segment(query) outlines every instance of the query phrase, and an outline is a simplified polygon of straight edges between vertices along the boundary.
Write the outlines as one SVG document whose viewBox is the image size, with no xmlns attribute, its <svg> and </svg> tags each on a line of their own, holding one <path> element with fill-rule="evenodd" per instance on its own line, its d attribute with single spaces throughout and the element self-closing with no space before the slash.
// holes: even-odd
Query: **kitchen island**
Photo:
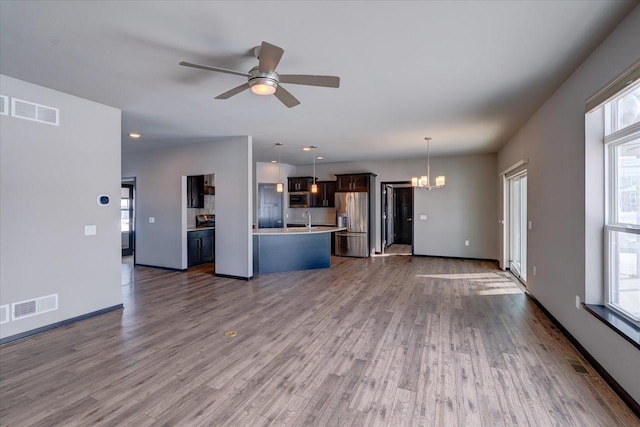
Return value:
<svg viewBox="0 0 640 427">
<path fill-rule="evenodd" d="M 332 233 L 344 230 L 344 227 L 302 227 L 258 229 L 253 231 L 253 256 L 254 274 L 325 268 L 329 268 L 331 264 L 331 245 Z"/>
</svg>

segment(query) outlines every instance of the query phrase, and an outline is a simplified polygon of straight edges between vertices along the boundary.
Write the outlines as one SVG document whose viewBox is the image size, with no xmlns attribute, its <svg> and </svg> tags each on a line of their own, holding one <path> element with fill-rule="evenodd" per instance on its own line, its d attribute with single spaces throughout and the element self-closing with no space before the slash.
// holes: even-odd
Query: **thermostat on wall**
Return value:
<svg viewBox="0 0 640 427">
<path fill-rule="evenodd" d="M 110 201 L 110 199 L 108 195 L 100 195 L 97 197 L 97 201 L 98 205 L 102 206 L 106 206 L 109 205 Z"/>
</svg>

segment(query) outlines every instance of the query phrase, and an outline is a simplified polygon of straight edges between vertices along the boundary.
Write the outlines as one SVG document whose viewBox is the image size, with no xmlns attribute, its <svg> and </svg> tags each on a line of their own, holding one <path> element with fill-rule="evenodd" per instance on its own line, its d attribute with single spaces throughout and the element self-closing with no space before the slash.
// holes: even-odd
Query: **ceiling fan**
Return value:
<svg viewBox="0 0 640 427">
<path fill-rule="evenodd" d="M 284 52 L 282 48 L 263 41 L 261 45 L 254 48 L 254 54 L 259 61 L 258 65 L 254 67 L 247 73 L 216 67 L 195 64 L 183 61 L 178 65 L 247 77 L 247 82 L 215 97 L 215 99 L 227 99 L 248 89 L 259 95 L 269 95 L 273 94 L 284 104 L 290 108 L 301 103 L 292 94 L 282 87 L 281 83 L 338 88 L 341 78 L 334 76 L 304 75 L 278 74 L 275 70 Z"/>
</svg>

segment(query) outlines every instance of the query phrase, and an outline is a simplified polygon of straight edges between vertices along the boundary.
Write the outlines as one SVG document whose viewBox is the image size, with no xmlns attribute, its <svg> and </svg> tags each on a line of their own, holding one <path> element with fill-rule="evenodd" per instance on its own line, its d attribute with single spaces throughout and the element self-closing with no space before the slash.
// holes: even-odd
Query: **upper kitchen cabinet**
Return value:
<svg viewBox="0 0 640 427">
<path fill-rule="evenodd" d="M 187 208 L 204 208 L 204 195 L 205 181 L 203 175 L 198 175 L 196 176 L 187 176 Z"/>
<path fill-rule="evenodd" d="M 288 192 L 310 191 L 310 188 L 313 181 L 313 177 L 288 177 Z"/>
<path fill-rule="evenodd" d="M 344 174 L 336 175 L 337 179 L 337 187 L 336 191 L 341 192 L 368 192 L 372 187 L 374 179 L 376 175 L 372 173 L 363 173 L 359 174 Z"/>
<path fill-rule="evenodd" d="M 335 207 L 335 194 L 337 186 L 337 181 L 319 181 L 316 183 L 318 186 L 318 193 L 311 193 L 311 207 Z"/>
<path fill-rule="evenodd" d="M 204 175 L 204 194 L 207 195 L 215 195 L 215 174 L 207 174 L 209 175 Z"/>
</svg>

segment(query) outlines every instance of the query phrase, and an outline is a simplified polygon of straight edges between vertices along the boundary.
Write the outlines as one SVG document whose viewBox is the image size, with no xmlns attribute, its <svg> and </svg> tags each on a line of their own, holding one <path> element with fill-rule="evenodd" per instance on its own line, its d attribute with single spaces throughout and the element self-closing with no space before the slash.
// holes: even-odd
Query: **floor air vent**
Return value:
<svg viewBox="0 0 640 427">
<path fill-rule="evenodd" d="M 565 358 L 569 363 L 576 373 L 583 375 L 586 375 L 591 376 L 591 373 L 578 358 L 570 356 L 565 356 Z"/>
<path fill-rule="evenodd" d="M 12 320 L 16 320 L 40 314 L 58 309 L 58 294 L 55 294 L 47 296 L 41 297 L 12 304 Z"/>
<path fill-rule="evenodd" d="M 9 305 L 3 305 L 1 306 L 0 307 L 0 324 L 3 324 L 8 322 L 9 320 Z"/>
<path fill-rule="evenodd" d="M 53 125 L 59 125 L 59 110 L 55 108 L 50 107 L 18 99 L 12 97 L 12 116 L 15 117 Z"/>
</svg>

